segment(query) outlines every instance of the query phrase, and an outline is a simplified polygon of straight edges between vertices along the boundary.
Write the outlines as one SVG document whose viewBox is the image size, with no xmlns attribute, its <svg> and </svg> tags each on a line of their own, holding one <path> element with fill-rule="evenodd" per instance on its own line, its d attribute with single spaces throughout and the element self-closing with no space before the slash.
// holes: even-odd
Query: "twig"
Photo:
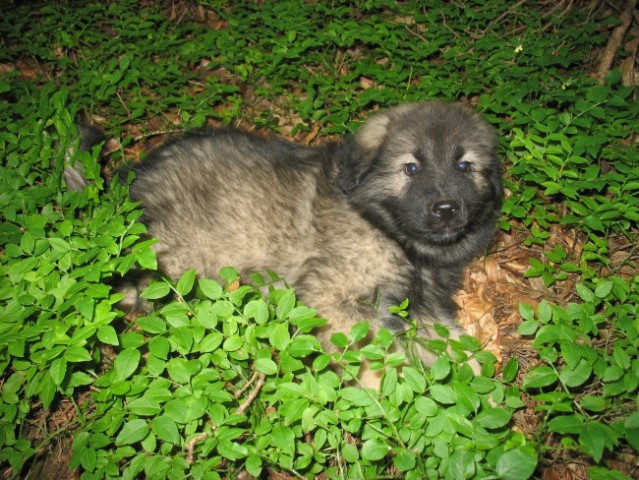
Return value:
<svg viewBox="0 0 639 480">
<path fill-rule="evenodd" d="M 196 436 L 188 442 L 187 447 L 187 462 L 189 465 L 193 463 L 194 459 L 194 452 L 195 444 L 200 441 L 204 440 L 208 437 L 208 433 L 201 433 Z"/>
<path fill-rule="evenodd" d="M 234 393 L 234 398 L 238 398 L 243 395 L 244 392 L 250 388 L 250 387 L 257 378 L 259 374 L 258 372 L 254 372 L 252 376 L 245 385 Z"/>
<path fill-rule="evenodd" d="M 554 12 L 565 2 L 562 2 L 556 6 L 552 8 L 549 13 L 544 15 L 544 18 L 548 18 L 552 15 L 553 20 L 547 22 L 545 26 L 542 27 L 541 32 L 546 32 L 552 28 L 556 25 L 555 21 L 560 18 L 564 17 L 573 7 L 573 2 L 569 0 L 568 4 L 564 10 L 558 14 L 554 15 Z"/>
<path fill-rule="evenodd" d="M 498 24 L 506 17 L 510 15 L 514 12 L 523 4 L 528 0 L 520 0 L 505 11 L 497 17 L 489 22 L 486 28 L 478 33 L 467 31 L 465 32 L 474 39 L 478 39 L 483 38 L 490 29 L 494 26 Z"/>
<path fill-rule="evenodd" d="M 236 410 L 236 414 L 243 414 L 244 412 L 250 405 L 256 397 L 262 387 L 265 383 L 265 375 L 256 371 L 252 377 L 242 389 L 235 393 L 235 398 L 237 398 L 244 392 L 255 382 L 255 386 L 246 399 Z M 209 434 L 207 433 L 200 433 L 191 439 L 187 444 L 187 455 L 186 460 L 189 465 L 193 463 L 194 459 L 194 450 L 197 443 L 208 438 Z"/>
<path fill-rule="evenodd" d="M 250 405 L 254 400 L 265 383 L 265 375 L 261 373 L 257 373 L 257 380 L 253 389 L 249 394 L 244 402 L 238 408 L 235 413 L 240 415 L 244 414 L 244 412 Z"/>
<path fill-rule="evenodd" d="M 138 142 L 147 138 L 164 135 L 171 134 L 176 132 L 180 130 L 178 129 L 169 130 L 162 129 L 164 130 L 158 130 L 141 134 L 134 137 L 134 142 Z"/>
<path fill-rule="evenodd" d="M 119 91 L 116 91 L 116 95 L 123 108 L 125 109 L 128 118 L 129 117 L 131 116 L 131 112 L 122 98 Z"/>
<path fill-rule="evenodd" d="M 520 0 L 509 8 L 504 12 L 500 15 L 494 19 L 490 21 L 488 27 L 484 32 L 493 25 L 498 24 L 504 18 L 511 14 L 527 1 L 528 0 Z"/>
<path fill-rule="evenodd" d="M 406 22 L 403 27 L 412 35 L 416 37 L 425 43 L 428 43 L 425 37 L 410 28 Z"/>
</svg>

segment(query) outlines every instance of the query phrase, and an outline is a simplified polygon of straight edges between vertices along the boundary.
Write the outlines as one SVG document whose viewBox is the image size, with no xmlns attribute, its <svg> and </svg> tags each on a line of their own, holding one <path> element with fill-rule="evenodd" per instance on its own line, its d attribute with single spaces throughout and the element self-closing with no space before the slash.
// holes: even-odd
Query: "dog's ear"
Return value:
<svg viewBox="0 0 639 480">
<path fill-rule="evenodd" d="M 368 152 L 377 150 L 383 142 L 388 132 L 390 121 L 389 113 L 382 113 L 370 118 L 356 134 L 354 140 L 360 149 Z"/>
<path fill-rule="evenodd" d="M 376 154 L 381 145 L 383 144 L 388 133 L 390 121 L 388 114 L 383 113 L 375 116 L 366 121 L 360 130 L 347 141 L 346 148 L 343 150 L 341 159 L 339 159 L 336 183 L 339 188 L 346 193 L 350 193 L 358 187 L 362 178 L 372 169 Z"/>
</svg>

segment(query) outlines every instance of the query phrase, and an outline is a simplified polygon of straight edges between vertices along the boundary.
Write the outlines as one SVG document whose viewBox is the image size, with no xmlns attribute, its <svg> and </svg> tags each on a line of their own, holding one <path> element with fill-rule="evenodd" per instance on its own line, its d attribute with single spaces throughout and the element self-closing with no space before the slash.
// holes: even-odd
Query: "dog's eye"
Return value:
<svg viewBox="0 0 639 480">
<path fill-rule="evenodd" d="M 406 175 L 411 176 L 415 176 L 420 171 L 420 167 L 417 163 L 409 162 L 411 163 L 406 163 L 404 166 L 404 171 Z"/>
<path fill-rule="evenodd" d="M 471 163 L 467 161 L 462 161 L 457 164 L 457 170 L 464 173 L 467 173 L 471 171 Z"/>
</svg>

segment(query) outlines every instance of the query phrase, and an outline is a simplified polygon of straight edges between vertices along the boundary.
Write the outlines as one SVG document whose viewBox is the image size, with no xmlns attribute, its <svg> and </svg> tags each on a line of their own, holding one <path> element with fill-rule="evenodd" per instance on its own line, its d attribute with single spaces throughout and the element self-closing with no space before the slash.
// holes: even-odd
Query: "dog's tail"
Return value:
<svg viewBox="0 0 639 480">
<path fill-rule="evenodd" d="M 106 138 L 103 132 L 95 127 L 83 124 L 77 124 L 77 128 L 79 135 L 79 142 L 67 150 L 65 158 L 65 166 L 63 175 L 69 189 L 79 191 L 85 188 L 89 184 L 82 162 L 76 156 L 76 152 L 89 152 L 95 147 L 104 142 Z"/>
</svg>

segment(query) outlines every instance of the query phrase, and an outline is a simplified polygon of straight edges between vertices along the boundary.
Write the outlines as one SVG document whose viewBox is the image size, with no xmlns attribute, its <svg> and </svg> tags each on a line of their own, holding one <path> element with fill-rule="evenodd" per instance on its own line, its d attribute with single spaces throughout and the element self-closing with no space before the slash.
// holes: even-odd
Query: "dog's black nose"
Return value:
<svg viewBox="0 0 639 480">
<path fill-rule="evenodd" d="M 459 209 L 459 205 L 455 201 L 449 200 L 445 200 L 434 203 L 432 207 L 432 212 L 435 216 L 441 220 L 448 221 L 452 220 L 456 216 Z"/>
</svg>

